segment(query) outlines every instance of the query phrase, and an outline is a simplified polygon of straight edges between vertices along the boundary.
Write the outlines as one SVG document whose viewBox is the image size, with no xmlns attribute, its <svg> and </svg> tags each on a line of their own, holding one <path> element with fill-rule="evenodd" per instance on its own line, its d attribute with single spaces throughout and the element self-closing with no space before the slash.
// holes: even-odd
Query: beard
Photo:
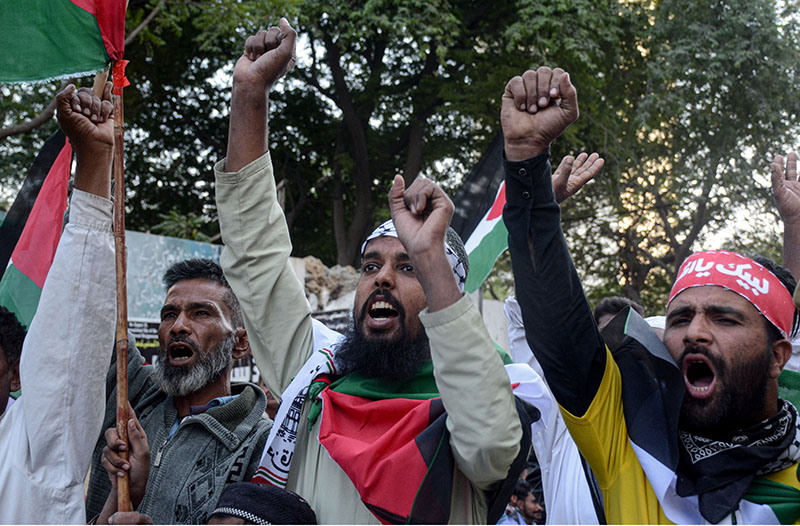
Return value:
<svg viewBox="0 0 800 526">
<path fill-rule="evenodd" d="M 697 399 L 686 393 L 681 408 L 680 427 L 691 433 L 710 438 L 719 437 L 726 437 L 737 431 L 758 423 L 766 405 L 769 374 L 772 358 L 768 349 L 746 362 L 728 364 L 702 347 L 689 345 L 685 347 L 678 364 L 682 364 L 685 355 L 692 353 L 703 354 L 713 365 L 716 373 L 717 391 L 711 398 Z"/>
<path fill-rule="evenodd" d="M 207 352 L 202 352 L 199 347 L 185 336 L 181 336 L 170 339 L 167 345 L 160 348 L 157 362 L 154 367 L 152 378 L 161 389 L 169 395 L 176 397 L 186 396 L 219 379 L 228 369 L 231 363 L 235 340 L 235 335 L 233 331 L 228 337 L 211 350 Z M 191 347 L 197 359 L 196 363 L 190 366 L 174 366 L 170 364 L 167 349 L 173 342 L 183 342 Z"/>
<path fill-rule="evenodd" d="M 364 303 L 358 317 L 354 314 L 354 322 L 345 333 L 343 339 L 338 345 L 336 351 L 336 358 L 340 374 L 358 373 L 366 377 L 398 381 L 409 380 L 414 377 L 424 363 L 430 359 L 430 351 L 429 342 L 424 330 L 415 336 L 409 335 L 405 323 L 405 311 L 402 305 L 394 299 L 389 291 L 379 290 L 380 294 L 391 299 L 399 312 L 400 328 L 397 335 L 391 339 L 365 336 L 361 328 L 369 300 Z"/>
</svg>

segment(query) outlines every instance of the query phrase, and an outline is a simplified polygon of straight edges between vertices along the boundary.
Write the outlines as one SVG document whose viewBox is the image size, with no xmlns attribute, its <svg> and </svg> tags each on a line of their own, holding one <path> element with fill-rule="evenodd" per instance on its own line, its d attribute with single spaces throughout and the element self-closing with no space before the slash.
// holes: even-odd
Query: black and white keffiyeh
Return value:
<svg viewBox="0 0 800 526">
<path fill-rule="evenodd" d="M 458 235 L 452 228 L 448 227 L 444 245 L 446 254 L 460 289 L 463 293 L 469 269 L 469 261 L 462 241 Z M 366 239 L 362 245 L 361 250 L 361 257 L 364 253 L 367 245 L 371 240 L 381 237 L 398 237 L 397 232 L 392 220 L 389 219 L 377 227 Z"/>
</svg>

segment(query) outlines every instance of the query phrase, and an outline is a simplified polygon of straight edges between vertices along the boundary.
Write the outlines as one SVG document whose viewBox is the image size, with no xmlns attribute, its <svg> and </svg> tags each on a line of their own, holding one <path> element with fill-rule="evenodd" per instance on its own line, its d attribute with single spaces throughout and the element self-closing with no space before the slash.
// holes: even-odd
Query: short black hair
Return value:
<svg viewBox="0 0 800 526">
<path fill-rule="evenodd" d="M 533 494 L 534 491 L 530 483 L 523 479 L 519 479 L 516 483 L 512 494 L 518 499 L 522 500 L 526 499 L 529 494 Z"/>
<path fill-rule="evenodd" d="M 615 315 L 627 307 L 631 307 L 635 311 L 641 316 L 645 316 L 643 306 L 630 298 L 619 296 L 610 296 L 602 299 L 595 307 L 593 311 L 593 314 L 596 324 L 602 316 L 609 315 Z"/>
<path fill-rule="evenodd" d="M 19 321 L 14 313 L 10 312 L 7 308 L 0 306 L 0 347 L 2 348 L 8 368 L 10 369 L 17 365 L 20 359 L 24 340 L 26 335 L 26 329 Z"/>
<path fill-rule="evenodd" d="M 794 293 L 797 283 L 790 271 L 766 256 L 757 253 L 745 255 L 764 267 L 775 275 L 787 290 L 791 297 Z M 775 325 L 765 318 L 767 324 L 768 340 L 770 348 L 774 342 L 784 338 Z M 800 322 L 797 309 L 795 307 L 791 330 L 787 338 L 790 339 L 796 336 Z"/>
<path fill-rule="evenodd" d="M 223 299 L 231 314 L 231 320 L 235 328 L 244 328 L 244 323 L 240 303 L 234 294 L 219 264 L 208 258 L 194 258 L 175 263 L 168 268 L 164 274 L 163 279 L 166 292 L 178 282 L 196 279 L 203 279 L 215 282 L 223 286 L 227 291 Z"/>
</svg>

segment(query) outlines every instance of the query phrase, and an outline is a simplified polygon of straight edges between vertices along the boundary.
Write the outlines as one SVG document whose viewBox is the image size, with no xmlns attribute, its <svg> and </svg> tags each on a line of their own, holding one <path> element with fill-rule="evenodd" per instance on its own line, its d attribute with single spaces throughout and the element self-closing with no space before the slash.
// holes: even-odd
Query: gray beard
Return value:
<svg viewBox="0 0 800 526">
<path fill-rule="evenodd" d="M 183 397 L 197 391 L 221 377 L 228 369 L 232 360 L 232 355 L 235 339 L 235 333 L 231 333 L 228 337 L 209 352 L 202 352 L 193 345 L 197 361 L 193 366 L 189 367 L 174 366 L 170 365 L 166 349 L 160 349 L 158 362 L 155 364 L 152 378 L 165 393 L 174 397 Z"/>
</svg>

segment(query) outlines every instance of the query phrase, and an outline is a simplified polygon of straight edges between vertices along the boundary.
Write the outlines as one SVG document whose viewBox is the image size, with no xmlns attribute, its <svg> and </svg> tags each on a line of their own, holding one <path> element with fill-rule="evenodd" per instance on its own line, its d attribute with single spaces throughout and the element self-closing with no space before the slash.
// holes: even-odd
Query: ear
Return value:
<svg viewBox="0 0 800 526">
<path fill-rule="evenodd" d="M 234 349 L 232 355 L 234 360 L 245 358 L 250 352 L 250 345 L 246 330 L 243 328 L 237 328 L 235 331 Z"/>
<path fill-rule="evenodd" d="M 773 358 L 770 370 L 770 378 L 776 379 L 780 374 L 783 368 L 792 355 L 792 345 L 790 341 L 786 339 L 782 339 L 777 341 L 773 344 L 772 351 Z"/>
<path fill-rule="evenodd" d="M 12 368 L 9 372 L 10 379 L 9 388 L 10 392 L 18 391 L 21 387 L 21 383 L 19 365 L 19 359 L 16 364 Z"/>
</svg>

